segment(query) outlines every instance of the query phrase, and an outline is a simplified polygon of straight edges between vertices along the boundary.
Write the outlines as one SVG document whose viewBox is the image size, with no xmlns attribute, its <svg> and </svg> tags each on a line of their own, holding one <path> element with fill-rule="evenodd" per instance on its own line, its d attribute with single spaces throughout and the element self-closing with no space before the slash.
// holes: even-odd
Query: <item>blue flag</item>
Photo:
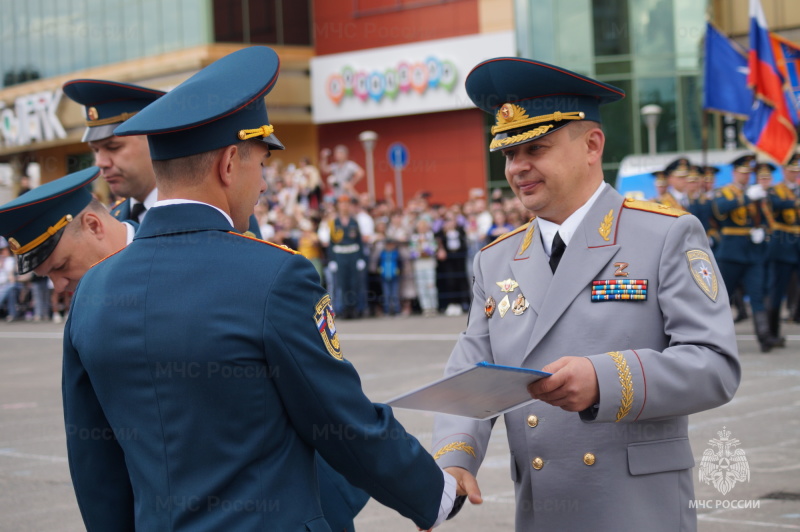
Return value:
<svg viewBox="0 0 800 532">
<path fill-rule="evenodd" d="M 708 23 L 705 44 L 704 95 L 703 109 L 729 113 L 745 118 L 750 114 L 753 103 L 753 92 L 747 87 L 748 63 L 748 58 L 738 47 L 722 34 L 712 24 Z"/>
</svg>

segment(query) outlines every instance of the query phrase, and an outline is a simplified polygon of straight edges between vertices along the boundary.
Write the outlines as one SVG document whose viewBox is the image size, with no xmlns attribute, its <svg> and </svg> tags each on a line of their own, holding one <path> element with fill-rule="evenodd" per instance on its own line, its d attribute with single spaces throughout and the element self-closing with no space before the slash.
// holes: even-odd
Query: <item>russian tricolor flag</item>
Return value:
<svg viewBox="0 0 800 532">
<path fill-rule="evenodd" d="M 794 152 L 797 141 L 795 126 L 798 122 L 798 114 L 794 102 L 787 93 L 787 88 L 776 63 L 760 0 L 750 0 L 750 49 L 748 59 L 749 67 L 748 84 L 753 90 L 755 98 L 753 108 L 743 129 L 743 136 L 752 149 L 765 154 L 781 164 L 786 164 Z"/>
</svg>

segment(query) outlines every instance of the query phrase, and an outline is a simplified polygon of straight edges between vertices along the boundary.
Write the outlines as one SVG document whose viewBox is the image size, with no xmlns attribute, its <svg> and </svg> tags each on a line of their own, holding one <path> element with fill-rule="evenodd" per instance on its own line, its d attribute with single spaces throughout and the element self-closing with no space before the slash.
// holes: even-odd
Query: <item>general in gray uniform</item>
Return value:
<svg viewBox="0 0 800 532">
<path fill-rule="evenodd" d="M 496 117 L 491 151 L 501 151 L 506 160 L 506 177 L 515 193 L 537 218 L 483 249 L 475 258 L 472 313 L 444 371 L 448 375 L 481 361 L 546 370 L 554 374 L 531 385 L 528 390 L 539 401 L 504 415 L 511 455 L 510 476 L 516 492 L 516 529 L 520 531 L 588 530 L 641 531 L 696 530 L 692 473 L 694 459 L 688 437 L 688 414 L 720 406 L 731 399 L 740 381 L 740 366 L 727 296 L 700 221 L 684 212 L 648 202 L 626 200 L 603 181 L 602 156 L 605 138 L 600 126 L 599 105 L 623 98 L 622 90 L 548 64 L 521 58 L 498 58 L 481 63 L 467 76 L 466 89 L 474 103 Z M 441 414 L 435 421 L 433 450 L 439 464 L 455 475 L 473 502 L 481 500 L 475 477 L 487 451 L 492 424 Z"/>
</svg>

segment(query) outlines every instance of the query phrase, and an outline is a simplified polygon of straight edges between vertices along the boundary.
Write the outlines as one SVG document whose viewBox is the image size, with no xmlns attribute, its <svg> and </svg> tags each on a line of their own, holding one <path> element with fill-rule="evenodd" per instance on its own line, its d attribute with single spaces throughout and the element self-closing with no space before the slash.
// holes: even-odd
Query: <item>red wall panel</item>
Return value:
<svg viewBox="0 0 800 532">
<path fill-rule="evenodd" d="M 316 55 L 321 55 L 445 38 L 480 33 L 477 0 L 464 0 L 446 1 L 424 7 L 410 7 L 416 5 L 424 5 L 432 3 L 403 1 L 399 10 L 386 9 L 397 2 L 379 2 L 363 0 L 331 0 L 314 2 L 314 39 Z M 357 7 L 364 15 L 356 16 Z"/>
<path fill-rule="evenodd" d="M 447 204 L 462 203 L 467 199 L 469 188 L 485 188 L 488 148 L 487 141 L 483 131 L 484 119 L 482 111 L 475 109 L 323 125 L 318 126 L 320 147 L 332 148 L 339 143 L 349 147 L 350 159 L 365 167 L 365 153 L 357 137 L 363 130 L 374 130 L 379 136 L 374 154 L 376 199 L 382 200 L 385 183 L 394 183 L 394 171 L 389 165 L 387 154 L 388 147 L 395 142 L 401 142 L 407 146 L 409 153 L 409 164 L 403 171 L 403 193 L 405 201 L 421 191 L 431 192 L 430 202 Z M 366 178 L 357 187 L 362 193 L 367 191 Z"/>
</svg>

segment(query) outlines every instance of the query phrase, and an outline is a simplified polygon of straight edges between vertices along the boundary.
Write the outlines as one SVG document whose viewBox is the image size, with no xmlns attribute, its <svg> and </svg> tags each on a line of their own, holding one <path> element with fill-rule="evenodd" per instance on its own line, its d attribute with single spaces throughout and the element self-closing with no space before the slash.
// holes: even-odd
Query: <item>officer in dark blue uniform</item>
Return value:
<svg viewBox="0 0 800 532">
<path fill-rule="evenodd" d="M 73 100 L 84 106 L 87 127 L 82 140 L 88 143 L 95 156 L 95 164 L 101 168 L 105 179 L 110 189 L 119 199 L 111 208 L 111 214 L 119 220 L 140 223 L 148 210 L 157 200 L 158 193 L 151 163 L 148 145 L 145 136 L 115 136 L 115 129 L 165 93 L 159 90 L 109 80 L 77 79 L 65 83 L 63 87 L 64 93 Z M 256 217 L 252 215 L 248 229 L 250 236 L 261 237 Z"/>
<path fill-rule="evenodd" d="M 163 91 L 109 80 L 77 79 L 64 83 L 63 90 L 66 95 L 84 107 L 87 128 L 82 140 L 88 143 L 95 156 L 95 163 L 99 166 L 110 189 L 119 199 L 110 212 L 121 221 L 132 220 L 138 223 L 142 221 L 145 213 L 157 200 L 154 172 L 150 163 L 148 146 L 144 136 L 123 138 L 115 136 L 114 131 L 118 126 L 164 94 Z"/>
<path fill-rule="evenodd" d="M 800 265 L 800 220 L 798 216 L 798 207 L 800 207 L 800 200 L 785 180 L 768 189 L 766 212 L 771 233 L 767 249 L 767 275 L 768 313 L 770 332 L 777 341 L 776 346 L 785 347 L 785 338 L 780 336 L 780 317 L 782 302 L 788 291 L 792 273 L 796 271 Z M 763 175 L 764 179 L 771 180 L 776 167 L 769 163 L 762 163 L 757 166 L 756 174 L 760 180 Z"/>
<path fill-rule="evenodd" d="M 699 219 L 709 239 L 709 246 L 713 248 L 714 242 L 711 236 L 713 228 L 711 222 L 713 217 L 712 213 L 711 202 L 703 190 L 702 175 L 702 169 L 697 166 L 691 166 L 688 173 L 686 181 L 687 211 Z"/>
<path fill-rule="evenodd" d="M 454 479 L 441 471 L 423 447 L 395 419 L 388 407 L 371 403 L 362 393 L 357 372 L 344 358 L 329 300 L 311 263 L 289 249 L 235 233 L 246 228 L 253 205 L 265 186 L 260 174 L 271 149 L 283 149 L 268 120 L 264 99 L 278 77 L 278 57 L 269 47 L 248 47 L 211 64 L 115 130 L 118 135 L 148 135 L 160 196 L 129 246 L 90 269 L 79 284 L 64 335 L 64 402 L 70 470 L 84 520 L 89 530 L 161 530 L 184 531 L 253 530 L 331 530 L 320 506 L 314 451 L 357 486 L 426 529 L 446 518 L 457 490 Z"/>
<path fill-rule="evenodd" d="M 767 314 L 764 303 L 765 289 L 766 232 L 767 222 L 764 210 L 766 203 L 767 192 L 758 184 L 750 185 L 750 178 L 753 173 L 755 158 L 751 155 L 746 155 L 734 160 L 733 182 L 719 189 L 712 203 L 713 214 L 720 225 L 721 239 L 719 250 L 714 253 L 730 296 L 737 286 L 741 283 L 750 301 L 756 334 L 762 352 L 767 352 L 778 343 L 770 334 Z"/>
</svg>

